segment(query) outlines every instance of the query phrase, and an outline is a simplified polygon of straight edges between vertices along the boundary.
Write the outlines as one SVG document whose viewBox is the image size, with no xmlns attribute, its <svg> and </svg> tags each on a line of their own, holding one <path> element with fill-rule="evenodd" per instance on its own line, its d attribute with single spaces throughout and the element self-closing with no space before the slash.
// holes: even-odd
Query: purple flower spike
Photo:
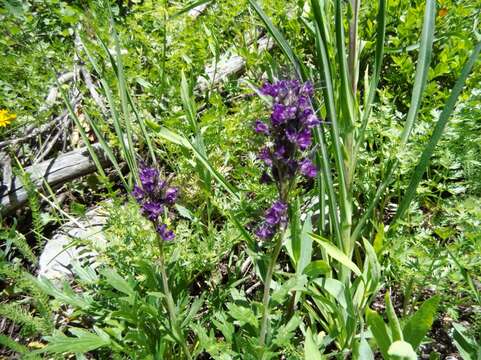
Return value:
<svg viewBox="0 0 481 360">
<path fill-rule="evenodd" d="M 255 125 L 255 132 L 257 133 L 261 133 L 267 135 L 269 135 L 269 129 L 268 125 L 263 122 L 259 120 L 256 120 Z"/>
<path fill-rule="evenodd" d="M 174 187 L 175 188 L 169 188 L 166 190 L 165 197 L 165 201 L 169 204 L 173 204 L 176 202 L 178 195 L 179 189 Z"/>
<path fill-rule="evenodd" d="M 175 237 L 175 235 L 173 231 L 168 229 L 166 224 L 162 224 L 157 227 L 157 232 L 161 237 L 164 241 L 170 241 L 174 239 Z"/>
<path fill-rule="evenodd" d="M 308 159 L 305 159 L 301 161 L 300 166 L 300 172 L 305 176 L 309 178 L 314 178 L 317 174 L 317 170 L 315 166 L 312 162 L 312 161 Z"/>
<path fill-rule="evenodd" d="M 144 214 L 148 219 L 152 221 L 156 221 L 161 213 L 163 212 L 163 206 L 161 203 L 157 202 L 148 202 L 144 204 L 143 203 L 142 210 Z"/>
</svg>

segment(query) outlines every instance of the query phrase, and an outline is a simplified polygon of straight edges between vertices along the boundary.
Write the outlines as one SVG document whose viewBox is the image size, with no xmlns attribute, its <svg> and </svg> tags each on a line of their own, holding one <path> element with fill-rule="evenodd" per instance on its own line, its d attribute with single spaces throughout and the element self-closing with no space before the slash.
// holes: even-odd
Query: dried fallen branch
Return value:
<svg viewBox="0 0 481 360">
<path fill-rule="evenodd" d="M 32 183 L 36 188 L 40 189 L 45 181 L 51 186 L 54 186 L 90 173 L 94 172 L 96 168 L 86 147 L 83 147 L 64 154 L 62 154 L 57 157 L 25 168 L 31 179 Z M 28 199 L 26 190 L 18 176 L 12 179 L 12 183 L 8 191 L 3 184 L 0 192 L 1 200 L 0 211 L 3 215 L 11 212 L 22 206 Z M 99 144 L 94 144 L 93 146 L 99 157 L 102 164 L 106 164 L 107 160 Z"/>
<path fill-rule="evenodd" d="M 205 68 L 205 76 L 198 76 L 196 89 L 201 93 L 205 92 L 209 87 L 213 87 L 226 80 L 233 75 L 238 75 L 244 71 L 246 63 L 246 61 L 241 55 L 235 55 L 228 56 L 221 56 L 219 62 L 210 65 Z M 274 46 L 274 41 L 269 36 L 265 35 L 257 40 L 256 44 L 252 44 L 249 48 L 250 51 L 256 51 L 259 53 L 271 50 Z"/>
</svg>

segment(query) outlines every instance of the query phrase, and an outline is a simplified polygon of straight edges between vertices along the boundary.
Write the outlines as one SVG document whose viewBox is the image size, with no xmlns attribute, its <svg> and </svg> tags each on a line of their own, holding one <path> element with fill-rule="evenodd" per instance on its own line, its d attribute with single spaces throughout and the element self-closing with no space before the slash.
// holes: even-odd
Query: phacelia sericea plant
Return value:
<svg viewBox="0 0 481 360">
<path fill-rule="evenodd" d="M 159 169 L 142 166 L 139 171 L 140 184 L 134 187 L 132 194 L 141 207 L 142 214 L 153 223 L 158 234 L 163 240 L 168 241 L 173 240 L 175 236 L 174 232 L 168 228 L 164 221 L 168 219 L 171 214 L 171 209 L 177 199 L 179 190 L 175 187 L 170 187 L 167 180 L 161 179 Z"/>
<path fill-rule="evenodd" d="M 289 192 L 296 182 L 297 175 L 301 175 L 307 178 L 314 178 L 317 174 L 317 170 L 309 155 L 312 139 L 311 129 L 321 123 L 311 107 L 311 99 L 314 93 L 313 85 L 309 82 L 302 83 L 297 80 L 281 80 L 274 83 L 265 83 L 261 89 L 261 93 L 272 98 L 272 111 L 269 121 L 256 120 L 254 127 L 255 132 L 263 136 L 266 144 L 259 150 L 258 158 L 263 162 L 265 169 L 260 179 L 261 183 L 273 183 L 278 187 L 279 197 L 265 213 L 264 220 L 257 229 L 256 234 L 260 239 L 269 239 L 273 237 L 278 229 L 287 226 L 287 204 Z"/>
<path fill-rule="evenodd" d="M 164 243 L 173 240 L 175 237 L 173 230 L 168 228 L 168 223 L 173 215 L 172 208 L 177 200 L 179 189 L 175 187 L 170 187 L 170 179 L 162 179 L 158 169 L 145 166 L 141 166 L 139 173 L 140 184 L 135 185 L 132 194 L 140 206 L 142 214 L 144 217 L 151 221 L 155 228 L 157 235 L 157 242 L 159 253 L 158 257 L 159 267 L 161 273 L 163 290 L 165 297 L 165 303 L 169 317 L 170 330 L 174 334 L 178 334 L 175 338 L 181 347 L 187 359 L 192 359 L 190 350 L 177 318 L 177 312 L 175 303 L 170 289 L 164 256 Z"/>
<path fill-rule="evenodd" d="M 259 340 L 260 346 L 264 346 L 268 327 L 270 289 L 274 268 L 284 240 L 288 223 L 288 217 L 289 195 L 295 187 L 300 177 L 313 178 L 317 176 L 317 169 L 310 157 L 310 149 L 313 141 L 311 130 L 320 123 L 310 103 L 315 92 L 312 83 L 308 82 L 302 83 L 296 80 L 282 80 L 274 83 L 265 83 L 261 89 L 261 94 L 272 97 L 272 108 L 270 119 L 265 121 L 257 120 L 254 125 L 254 130 L 263 137 L 264 143 L 260 150 L 258 157 L 264 165 L 264 170 L 260 180 L 264 183 L 274 183 L 278 191 L 278 199 L 265 211 L 264 218 L 256 230 L 256 235 L 262 240 L 271 240 L 278 234 L 273 243 L 268 266 L 264 279 L 263 304 L 263 312 Z"/>
</svg>

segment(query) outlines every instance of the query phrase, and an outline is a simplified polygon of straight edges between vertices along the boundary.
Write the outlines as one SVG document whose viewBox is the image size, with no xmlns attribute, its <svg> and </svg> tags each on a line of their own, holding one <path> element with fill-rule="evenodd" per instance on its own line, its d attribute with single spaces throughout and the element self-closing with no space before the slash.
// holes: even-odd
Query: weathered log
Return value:
<svg viewBox="0 0 481 360">
<path fill-rule="evenodd" d="M 86 147 L 84 147 L 62 154 L 57 157 L 25 168 L 25 171 L 29 174 L 32 184 L 40 190 L 45 180 L 51 187 L 90 173 L 95 172 L 96 168 Z M 6 186 L 2 184 L 0 191 L 1 202 L 0 203 L 0 213 L 7 214 L 17 209 L 25 203 L 28 199 L 27 192 L 19 177 L 14 177 L 10 187 Z M 93 147 L 97 154 L 101 163 L 106 164 L 107 160 L 99 145 L 94 143 Z"/>
<path fill-rule="evenodd" d="M 196 88 L 200 93 L 204 92 L 211 86 L 215 86 L 226 80 L 233 75 L 237 75 L 243 72 L 247 61 L 241 56 L 235 54 L 230 56 L 221 56 L 221 57 L 217 64 L 211 64 L 205 68 L 205 76 L 198 76 Z M 257 50 L 258 53 L 271 50 L 274 46 L 274 40 L 266 35 L 258 38 L 256 45 L 252 45 L 249 47 L 250 51 Z"/>
</svg>

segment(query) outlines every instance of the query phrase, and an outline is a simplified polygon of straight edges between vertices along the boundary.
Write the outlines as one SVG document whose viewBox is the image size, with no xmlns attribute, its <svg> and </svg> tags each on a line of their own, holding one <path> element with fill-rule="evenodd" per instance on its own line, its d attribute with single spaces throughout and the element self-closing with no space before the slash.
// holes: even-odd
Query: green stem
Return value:
<svg viewBox="0 0 481 360">
<path fill-rule="evenodd" d="M 190 352 L 183 334 L 181 330 L 178 326 L 176 315 L 176 309 L 172 294 L 168 282 L 168 278 L 164 260 L 163 251 L 163 241 L 157 235 L 157 239 L 160 253 L 159 254 L 159 261 L 163 287 L 163 291 L 166 298 L 167 310 L 168 310 L 170 322 L 173 334 L 174 334 L 183 350 L 184 354 L 186 355 L 187 359 L 191 360 L 192 358 Z"/>
<path fill-rule="evenodd" d="M 276 264 L 284 239 L 286 233 L 286 229 L 282 229 L 272 252 L 266 275 L 264 284 L 263 301 L 263 313 L 259 341 L 260 346 L 264 346 L 267 333 L 267 329 L 269 314 L 270 290 L 274 268 Z"/>
</svg>

